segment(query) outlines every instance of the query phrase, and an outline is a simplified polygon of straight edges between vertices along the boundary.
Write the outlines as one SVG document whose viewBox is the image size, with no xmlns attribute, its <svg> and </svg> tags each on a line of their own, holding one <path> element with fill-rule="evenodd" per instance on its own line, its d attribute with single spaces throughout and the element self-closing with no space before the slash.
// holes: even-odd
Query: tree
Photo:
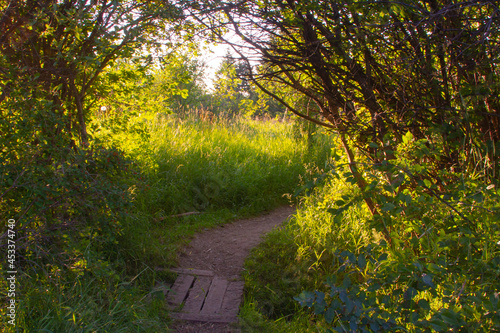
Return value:
<svg viewBox="0 0 500 333">
<path fill-rule="evenodd" d="M 127 59 L 117 62 L 111 67 L 104 71 L 98 83 L 99 87 L 98 103 L 108 115 L 112 113 L 117 114 L 125 121 L 127 117 L 123 117 L 123 112 L 126 108 L 129 117 L 134 113 L 149 112 L 159 112 L 166 113 L 182 111 L 191 108 L 199 108 L 204 104 L 207 98 L 203 81 L 204 71 L 204 64 L 196 58 L 197 49 L 196 45 L 192 44 L 187 47 L 180 47 L 150 62 L 145 62 L 140 58 Z"/>
<path fill-rule="evenodd" d="M 102 71 L 111 63 L 121 57 L 129 57 L 140 47 L 152 46 L 163 38 L 166 42 L 173 30 L 172 20 L 176 19 L 181 22 L 182 14 L 175 6 L 168 2 L 149 1 L 145 2 L 127 1 L 78 1 L 74 0 L 52 1 L 11 0 L 3 3 L 0 24 L 0 69 L 0 86 L 2 90 L 0 101 L 3 113 L 20 113 L 14 110 L 30 110 L 28 114 L 38 114 L 42 118 L 49 118 L 49 114 L 56 115 L 53 122 L 45 122 L 41 127 L 41 132 L 48 137 L 55 138 L 63 133 L 71 137 L 76 134 L 82 144 L 88 143 L 86 120 L 94 100 L 88 97 L 95 94 L 95 84 Z M 155 34 L 154 42 L 148 37 Z M 45 101 L 36 106 L 35 101 Z"/>
<path fill-rule="evenodd" d="M 498 52 L 500 36 L 500 11 L 495 1 L 475 1 L 463 3 L 450 1 L 389 1 L 381 2 L 263 0 L 234 3 L 208 2 L 203 12 L 209 19 L 199 20 L 215 27 L 224 26 L 241 38 L 239 42 L 227 41 L 248 64 L 257 59 L 262 63 L 260 73 L 250 72 L 249 76 L 255 84 L 284 104 L 293 112 L 311 121 L 333 129 L 338 133 L 359 187 L 365 189 L 367 184 L 358 170 L 354 148 L 365 154 L 374 164 L 392 160 L 395 146 L 403 141 L 404 135 L 410 132 L 415 140 L 425 139 L 440 156 L 433 156 L 433 178 L 443 169 L 465 172 L 482 164 L 481 174 L 491 181 L 497 179 L 500 165 L 497 151 L 500 140 L 500 114 Z M 264 83 L 291 88 L 315 102 L 318 111 L 309 115 L 287 103 L 280 90 L 270 91 Z M 375 206 L 368 197 L 366 201 L 373 214 L 378 213 Z"/>
<path fill-rule="evenodd" d="M 207 98 L 203 81 L 205 66 L 197 57 L 198 49 L 195 45 L 191 45 L 193 49 L 182 48 L 171 53 L 164 57 L 158 70 L 153 73 L 154 79 L 153 90 L 156 94 L 165 96 L 167 100 L 165 105 L 174 112 L 188 109 L 201 107 Z"/>
<path fill-rule="evenodd" d="M 255 116 L 275 116 L 279 113 L 284 113 L 284 107 L 278 103 L 271 97 L 258 88 L 249 78 L 252 71 L 251 65 L 243 60 L 234 57 L 229 53 L 227 53 L 218 70 L 214 82 L 213 104 L 217 105 L 218 112 L 223 112 L 231 115 L 241 114 L 248 117 Z M 273 89 L 271 86 L 267 88 Z"/>
<path fill-rule="evenodd" d="M 242 70 L 241 64 L 234 61 L 231 55 L 228 52 L 225 56 L 222 62 L 217 70 L 213 85 L 214 85 L 213 102 L 216 106 L 218 113 L 224 113 L 231 117 L 245 112 L 241 109 L 242 106 L 247 108 L 252 106 L 254 102 L 251 98 L 251 93 L 250 86 L 238 75 Z"/>
<path fill-rule="evenodd" d="M 18 221 L 16 233 L 25 241 L 17 247 L 25 259 L 41 246 L 59 248 L 64 254 L 65 233 L 79 231 L 88 236 L 93 228 L 99 228 L 107 240 L 99 244 L 112 243 L 121 229 L 117 218 L 126 202 L 126 193 L 117 180 L 126 163 L 119 151 L 112 147 L 104 147 L 95 142 L 90 146 L 91 138 L 87 131 L 87 122 L 105 91 L 101 78 L 105 70 L 123 59 L 170 47 L 181 40 L 179 26 L 185 27 L 184 36 L 189 37 L 193 27 L 184 23 L 182 12 L 170 2 L 152 1 L 18 0 L 0 1 L 0 174 L 0 214 Z M 138 60 L 143 68 L 151 60 L 150 56 Z"/>
<path fill-rule="evenodd" d="M 0 210 L 23 215 L 28 211 L 34 202 L 31 197 L 35 193 L 42 193 L 47 184 L 44 179 L 61 175 L 53 170 L 68 164 L 86 164 L 78 160 L 79 147 L 88 148 L 90 139 L 87 130 L 87 121 L 98 101 L 106 91 L 100 81 L 103 71 L 119 59 L 130 58 L 149 48 L 151 50 L 174 44 L 178 26 L 183 25 L 182 12 L 169 2 L 107 1 L 48 0 L 44 1 L 13 0 L 0 2 L 0 122 L 0 146 L 0 168 L 3 176 L 0 191 Z M 186 25 L 185 35 L 190 35 L 190 27 Z M 145 66 L 150 58 L 141 59 Z"/>
</svg>

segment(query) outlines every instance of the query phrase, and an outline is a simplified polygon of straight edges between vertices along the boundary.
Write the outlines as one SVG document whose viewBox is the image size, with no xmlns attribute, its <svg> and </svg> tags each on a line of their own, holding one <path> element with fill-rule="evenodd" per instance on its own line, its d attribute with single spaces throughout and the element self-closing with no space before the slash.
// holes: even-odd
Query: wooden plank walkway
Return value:
<svg viewBox="0 0 500 333">
<path fill-rule="evenodd" d="M 243 293 L 244 281 L 229 281 L 223 278 L 216 276 L 210 271 L 190 269 L 173 269 L 172 271 L 177 272 L 178 276 L 167 295 L 167 301 L 169 305 L 173 310 L 172 316 L 177 319 L 192 321 L 197 321 L 215 323 L 232 323 L 237 322 L 237 317 Z"/>
</svg>

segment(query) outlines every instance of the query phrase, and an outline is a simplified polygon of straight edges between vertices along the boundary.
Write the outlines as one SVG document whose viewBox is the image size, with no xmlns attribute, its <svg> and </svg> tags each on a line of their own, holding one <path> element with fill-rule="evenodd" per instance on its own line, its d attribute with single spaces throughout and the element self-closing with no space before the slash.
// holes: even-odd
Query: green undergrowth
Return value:
<svg viewBox="0 0 500 333">
<path fill-rule="evenodd" d="M 310 137 L 302 134 L 300 127 L 292 122 L 262 121 L 239 118 L 230 120 L 216 117 L 208 120 L 188 114 L 182 117 L 162 114 L 154 114 L 134 120 L 141 122 L 133 140 L 132 131 L 110 136 L 117 145 L 135 162 L 135 167 L 141 171 L 135 175 L 133 184 L 129 188 L 135 210 L 128 215 L 124 239 L 128 253 L 137 253 L 136 257 L 147 263 L 154 266 L 168 266 L 175 265 L 178 250 L 195 232 L 237 219 L 255 215 L 289 203 L 289 194 L 295 191 L 300 180 L 306 176 L 306 171 L 325 164 L 330 153 L 331 143 L 328 135 L 319 133 Z M 310 140 L 315 140 L 313 150 Z"/>
<path fill-rule="evenodd" d="M 402 147 L 392 162 L 379 165 L 359 164 L 364 176 L 370 181 L 363 191 L 358 188 L 347 164 L 338 155 L 332 163 L 321 184 L 302 196 L 295 216 L 281 228 L 267 235 L 264 242 L 253 250 L 245 265 L 246 290 L 243 317 L 244 329 L 249 332 L 307 332 L 311 331 L 336 332 L 490 332 L 500 330 L 499 270 L 500 258 L 500 192 L 494 184 L 484 184 L 483 180 L 442 170 L 440 176 L 441 182 L 434 182 L 424 178 L 428 167 L 424 164 L 409 164 L 403 155 L 409 152 Z M 372 217 L 364 201 L 365 196 L 371 198 L 375 203 L 379 213 Z"/>
<path fill-rule="evenodd" d="M 216 117 L 207 119 L 198 115 L 143 114 L 138 116 L 100 117 L 91 122 L 93 142 L 90 146 L 64 150 L 58 149 L 49 142 L 35 146 L 18 139 L 16 144 L 30 148 L 1 164 L 8 187 L 2 189 L 0 205 L 2 216 L 12 217 L 17 249 L 16 261 L 2 263 L 3 272 L 11 266 L 17 269 L 15 327 L 9 324 L 7 301 L 1 307 L 1 324 L 5 331 L 45 332 L 167 332 L 170 321 L 163 294 L 157 287 L 158 283 L 172 282 L 175 276 L 161 269 L 176 265 L 178 251 L 196 232 L 241 218 L 259 214 L 290 202 L 285 194 L 294 192 L 299 181 L 307 182 L 306 171 L 325 164 L 331 150 L 327 134 L 303 135 L 300 127 L 292 122 L 260 121 L 245 119 L 224 120 Z M 1 280 L 0 290 L 10 290 L 6 280 Z M 20 169 L 18 162 L 29 162 L 30 168 Z M 311 140 L 315 140 L 315 149 L 311 149 Z M 1 229 L 5 237 L 11 234 Z"/>
<path fill-rule="evenodd" d="M 24 155 L 18 153 L 18 160 L 9 159 L 1 165 L 4 179 L 16 179 L 10 185 L 10 191 L 4 191 L 0 203 L 1 215 L 11 218 L 6 230 L 2 229 L 3 244 L 15 245 L 13 249 L 9 248 L 9 260 L 2 261 L 2 272 L 14 271 L 15 283 L 2 279 L 0 285 L 2 299 L 15 299 L 14 307 L 6 301 L 2 303 L 0 325 L 4 332 L 148 332 L 161 331 L 167 328 L 167 313 L 162 302 L 151 295 L 151 287 L 161 275 L 145 266 L 139 271 L 129 270 L 122 244 L 126 229 L 127 213 L 134 209 L 128 190 L 126 170 L 132 167 L 132 161 L 124 157 L 119 150 L 96 145 L 89 149 L 61 150 L 48 145 L 28 146 Z M 16 162 L 32 159 L 29 167 L 19 174 Z"/>
</svg>

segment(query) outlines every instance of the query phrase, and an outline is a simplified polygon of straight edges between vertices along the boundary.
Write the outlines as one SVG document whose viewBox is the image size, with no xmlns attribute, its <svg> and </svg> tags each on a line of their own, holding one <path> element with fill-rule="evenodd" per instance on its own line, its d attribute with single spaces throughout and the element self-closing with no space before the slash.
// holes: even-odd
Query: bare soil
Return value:
<svg viewBox="0 0 500 333">
<path fill-rule="evenodd" d="M 184 250 L 181 254 L 179 260 L 179 267 L 187 269 L 197 269 L 213 271 L 218 276 L 231 280 L 241 279 L 244 262 L 251 250 L 262 241 L 262 236 L 284 222 L 295 210 L 291 207 L 281 207 L 267 214 L 253 218 L 241 220 L 199 233 Z M 175 332 L 182 333 L 227 333 L 240 332 L 232 325 L 209 323 L 183 322 L 177 322 L 173 328 Z"/>
</svg>

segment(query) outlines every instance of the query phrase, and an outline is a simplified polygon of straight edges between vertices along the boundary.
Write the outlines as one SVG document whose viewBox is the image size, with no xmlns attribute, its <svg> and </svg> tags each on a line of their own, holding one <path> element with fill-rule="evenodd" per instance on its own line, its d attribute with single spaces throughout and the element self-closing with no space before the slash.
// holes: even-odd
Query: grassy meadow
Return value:
<svg viewBox="0 0 500 333">
<path fill-rule="evenodd" d="M 201 228 L 210 227 L 232 220 L 259 214 L 290 202 L 289 197 L 307 177 L 311 178 L 310 169 L 327 163 L 331 148 L 329 137 L 324 134 L 315 135 L 315 148 L 311 149 L 310 139 L 300 123 L 241 119 L 230 120 L 220 119 L 207 119 L 202 115 L 186 115 L 182 117 L 161 114 L 140 119 L 143 132 L 136 134 L 136 140 L 131 140 L 131 133 L 118 135 L 114 141 L 127 157 L 133 159 L 136 168 L 140 170 L 129 189 L 133 200 L 135 211 L 129 218 L 131 252 L 138 252 L 147 259 L 148 265 L 170 266 L 174 264 L 178 248 L 192 235 Z M 149 141 L 142 141 L 144 133 L 148 133 Z M 178 216 L 185 213 L 201 213 L 185 216 Z M 151 240 L 150 234 L 158 235 Z"/>
<path fill-rule="evenodd" d="M 63 164 L 40 165 L 27 175 L 32 182 L 26 190 L 31 196 L 25 220 L 44 227 L 38 232 L 31 231 L 29 223 L 17 232 L 26 243 L 17 280 L 21 302 L 16 310 L 17 330 L 28 332 L 167 332 L 171 321 L 163 294 L 156 286 L 163 282 L 172 282 L 176 277 L 161 269 L 175 266 L 178 252 L 196 232 L 238 219 L 255 215 L 292 202 L 297 206 L 297 214 L 282 227 L 269 233 L 262 244 L 253 250 L 245 265 L 245 298 L 239 315 L 243 332 L 313 332 L 333 330 L 338 332 L 441 331 L 450 326 L 455 331 L 483 332 L 500 327 L 500 303 L 498 299 L 499 229 L 498 205 L 500 193 L 494 185 L 460 174 L 446 175 L 461 182 L 447 183 L 446 191 L 437 193 L 441 185 L 418 179 L 430 166 L 411 162 L 415 142 L 408 139 L 406 145 L 399 147 L 391 164 L 375 165 L 367 163 L 359 154 L 359 170 L 370 183 L 364 190 L 359 188 L 335 137 L 305 122 L 216 117 L 203 111 L 177 114 L 147 113 L 136 115 L 121 123 L 103 116 L 95 118 L 91 124 L 94 148 L 70 154 L 72 160 Z M 368 196 L 373 199 L 381 212 L 372 216 L 364 200 Z M 13 331 L 6 325 L 8 308 L 1 308 L 4 331 Z"/>
<path fill-rule="evenodd" d="M 289 203 L 290 195 L 313 177 L 311 171 L 324 166 L 331 151 L 330 138 L 325 134 L 307 132 L 308 127 L 292 121 L 208 118 L 204 112 L 180 115 L 146 114 L 131 118 L 127 123 L 109 125 L 105 117 L 94 119 L 91 126 L 96 148 L 79 156 L 89 165 L 83 176 L 95 180 L 93 187 L 85 187 L 89 194 L 87 198 L 77 197 L 72 207 L 74 223 L 49 232 L 47 238 L 33 238 L 26 252 L 30 255 L 23 264 L 23 272 L 17 276 L 21 301 L 16 312 L 17 330 L 28 332 L 149 332 L 168 331 L 170 319 L 161 293 L 154 289 L 158 282 L 171 282 L 176 277 L 157 269 L 175 266 L 178 251 L 198 231 L 241 218 L 255 215 Z M 69 164 L 63 171 L 58 167 L 49 169 L 61 180 L 52 184 L 53 191 L 67 193 L 66 187 L 80 177 L 81 168 L 70 169 Z M 2 308 L 2 324 L 8 331 L 6 309 Z M 107 178 L 98 178 L 101 166 L 106 168 Z M 56 209 L 54 218 L 63 219 Z M 313 139 L 315 148 L 311 149 Z"/>
</svg>

